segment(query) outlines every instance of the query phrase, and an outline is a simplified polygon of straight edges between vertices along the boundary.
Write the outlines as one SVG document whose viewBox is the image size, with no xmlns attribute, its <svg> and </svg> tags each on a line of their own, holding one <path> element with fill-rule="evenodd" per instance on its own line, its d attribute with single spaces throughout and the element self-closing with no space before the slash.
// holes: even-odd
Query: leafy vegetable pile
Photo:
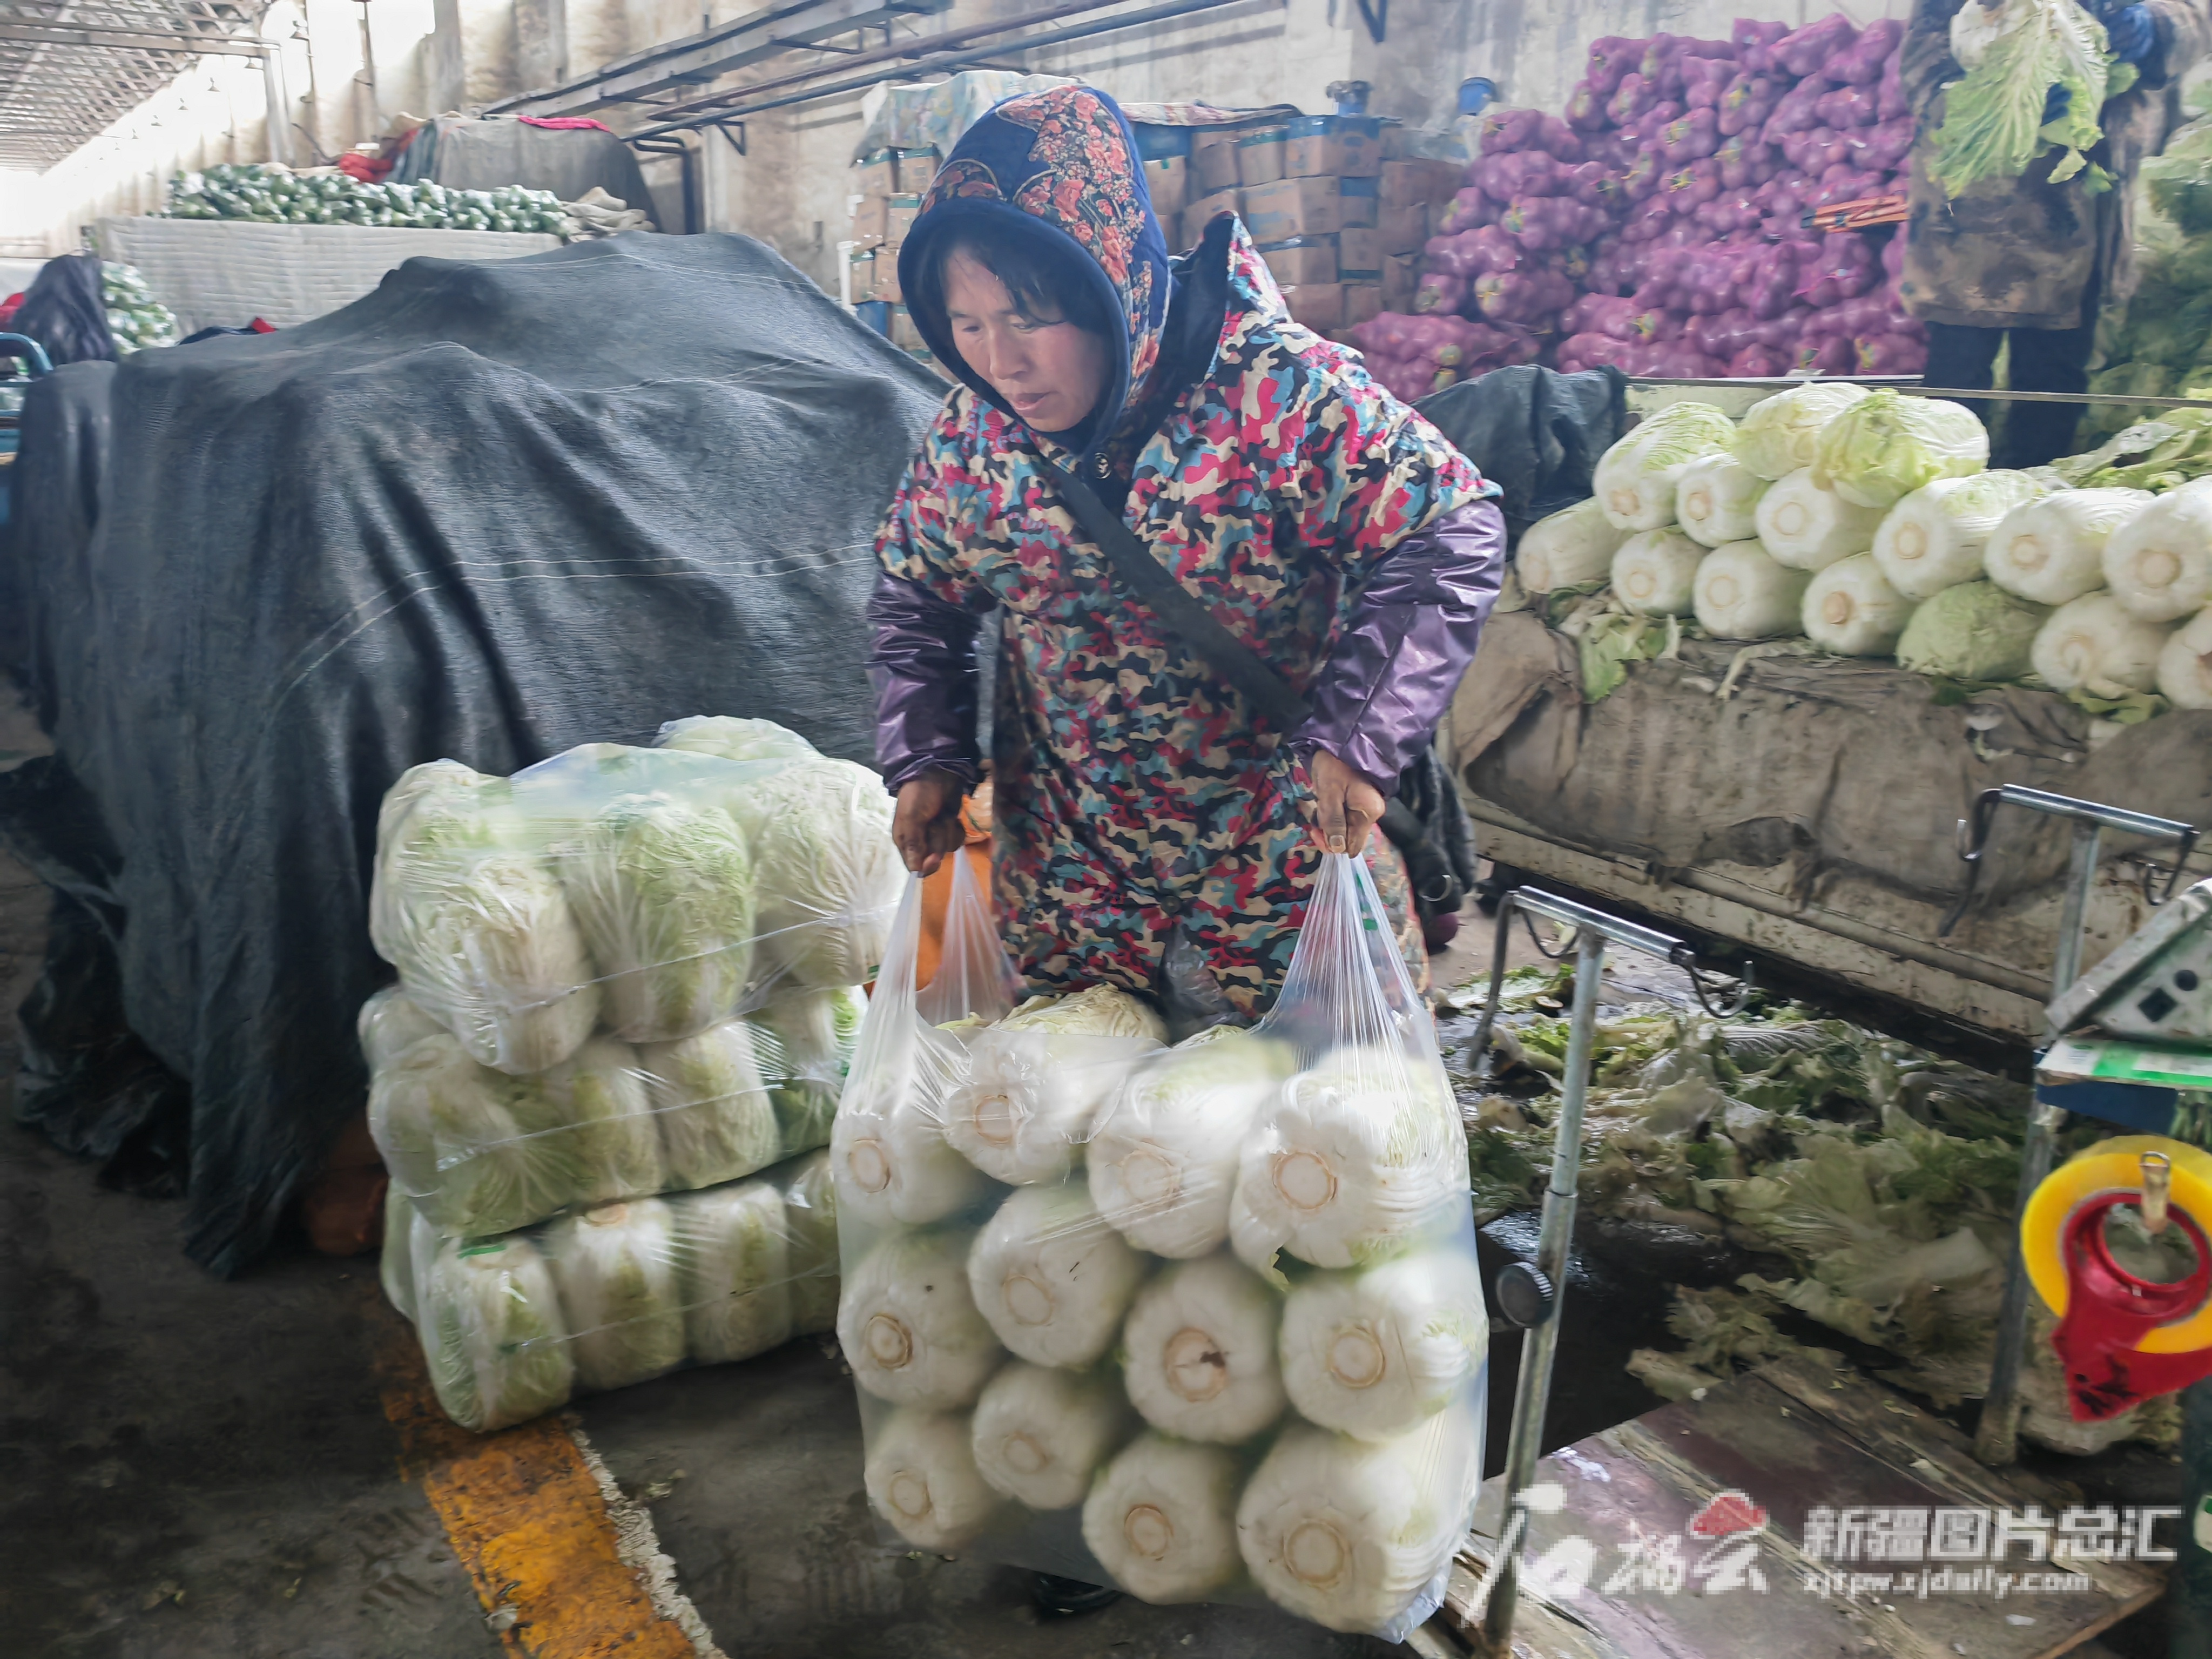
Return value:
<svg viewBox="0 0 2212 1659">
<path fill-rule="evenodd" d="M 301 173 L 275 163 L 223 164 L 173 178 L 163 216 L 190 219 L 232 219 L 277 223 L 323 224 L 539 233 L 568 238 L 576 231 L 564 207 L 552 192 L 509 185 L 489 191 L 447 188 L 429 180 L 413 185 L 365 182 L 334 168 Z"/>
<path fill-rule="evenodd" d="M 155 297 L 140 272 L 133 266 L 102 261 L 100 270 L 106 319 L 118 354 L 125 355 L 147 347 L 175 343 L 179 337 L 175 316 Z"/>
<path fill-rule="evenodd" d="M 2030 472 L 1986 471 L 1988 434 L 1961 404 L 1887 391 L 1813 382 L 1762 400 L 1735 427 L 1711 405 L 1681 402 L 1662 407 L 1605 453 L 1593 473 L 1593 496 L 1530 527 L 1516 556 L 1516 586 L 1546 603 L 1548 621 L 1579 642 L 1584 695 L 1594 701 L 1617 689 L 1635 661 L 1676 656 L 1686 631 L 1711 640 L 1794 641 L 1838 656 L 1881 657 L 1949 682 L 2029 684 L 2058 692 L 2111 726 L 2136 723 L 2169 708 L 2212 708 L 2212 483 L 2192 476 L 2199 453 L 2212 467 L 2212 426 L 2185 418 L 2140 423 L 2098 449 Z"/>
<path fill-rule="evenodd" d="M 2028 1091 L 1848 1024 L 1787 1006 L 1726 1024 L 1655 1003 L 1616 1007 L 1602 1018 L 1586 1122 L 1580 1200 L 1590 1212 L 1737 1248 L 1755 1265 L 1729 1288 L 1678 1290 L 1668 1324 L 1686 1346 L 1681 1352 L 1638 1352 L 1629 1369 L 1664 1396 L 1682 1399 L 1799 1345 L 1784 1328 L 1816 1323 L 1895 1358 L 1889 1379 L 1946 1405 L 1979 1395 L 1988 1376 Z M 1463 1105 L 1477 1209 L 1492 1214 L 1535 1203 L 1547 1170 L 1555 1091 L 1532 1098 L 1478 1092 Z M 2038 1340 L 2027 1382 L 2027 1433 L 2047 1445 L 2084 1453 L 2130 1437 L 2170 1447 L 2179 1431 L 2172 1401 L 2153 1403 L 2108 1425 L 2075 1425 L 2068 1414 L 2055 1356 Z M 1511 975 L 1504 1053 L 1527 1076 L 1560 1073 L 1568 1022 L 1541 1012 L 1565 1001 L 1565 987 L 1539 969 Z M 2084 1145 L 2101 1133 L 2086 1126 L 2068 1132 Z"/>
<path fill-rule="evenodd" d="M 1426 249 L 1416 316 L 1386 313 L 1350 332 L 1379 380 L 1407 401 L 1501 364 L 1545 357 L 1564 371 L 1613 363 L 1632 374 L 1682 377 L 1917 373 L 1925 361 L 1923 327 L 1905 314 L 1896 290 L 1903 241 L 1856 233 L 1817 235 L 1801 228 L 1806 210 L 1901 192 L 1915 128 L 1898 77 L 1902 24 L 1884 19 L 1860 27 L 1838 13 L 1798 28 L 1741 20 L 1727 41 L 1662 35 L 1598 40 L 1564 118 L 1525 109 L 1486 117 L 1480 154 Z"/>
</svg>

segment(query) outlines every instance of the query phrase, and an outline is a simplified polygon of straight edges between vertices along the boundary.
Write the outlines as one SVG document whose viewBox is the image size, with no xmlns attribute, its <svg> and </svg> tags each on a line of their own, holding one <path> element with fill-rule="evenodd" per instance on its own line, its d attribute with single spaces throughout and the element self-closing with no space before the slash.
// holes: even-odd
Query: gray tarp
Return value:
<svg viewBox="0 0 2212 1659">
<path fill-rule="evenodd" d="M 586 739 L 647 739 L 668 718 L 717 712 L 782 720 L 837 756 L 872 758 L 864 619 L 875 527 L 944 384 L 856 322 L 766 247 L 742 237 L 632 234 L 492 265 L 415 258 L 346 310 L 292 331 L 136 354 L 112 372 L 106 495 L 88 538 L 26 548 L 61 756 L 91 794 L 122 858 L 123 981 L 130 1026 L 193 1088 L 188 1253 L 220 1273 L 245 1266 L 268 1243 L 286 1201 L 363 1099 L 352 1016 L 387 972 L 370 952 L 364 917 L 374 817 L 381 793 L 406 766 L 447 755 L 502 775 Z"/>
<path fill-rule="evenodd" d="M 1474 793 L 1571 842 L 1652 863 L 1659 874 L 1714 862 L 1773 870 L 1788 864 L 1793 890 L 1803 898 L 1829 875 L 1857 874 L 1915 898 L 1946 903 L 1960 893 L 1967 870 L 1955 852 L 1954 828 L 1981 790 L 2011 782 L 2212 825 L 2212 712 L 2170 712 L 2091 748 L 2089 717 L 2050 692 L 2002 687 L 1947 703 L 1929 679 L 1887 662 L 1776 654 L 1751 660 L 1729 697 L 1715 695 L 1740 647 L 1724 643 L 1686 643 L 1682 660 L 1634 665 L 1620 689 L 1594 705 L 1582 698 L 1575 644 L 1527 611 L 1492 619 L 1453 707 L 1455 759 Z M 1976 909 L 2057 879 L 2065 866 L 2067 830 L 2049 820 L 2008 813 L 1999 817 Z M 2128 838 L 2107 837 L 2110 850 L 2128 850 Z"/>
</svg>

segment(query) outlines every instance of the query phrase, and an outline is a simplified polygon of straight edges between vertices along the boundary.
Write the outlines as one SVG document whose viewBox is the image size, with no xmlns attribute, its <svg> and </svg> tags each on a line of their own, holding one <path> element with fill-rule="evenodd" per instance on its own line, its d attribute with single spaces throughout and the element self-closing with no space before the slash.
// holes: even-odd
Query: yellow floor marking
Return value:
<svg viewBox="0 0 2212 1659">
<path fill-rule="evenodd" d="M 605 1500 L 577 1447 L 558 1419 L 544 1419 L 483 1437 L 453 1425 L 438 1407 L 413 1331 L 388 1315 L 376 1364 L 386 1414 L 399 1431 L 401 1472 L 422 1486 L 490 1619 L 514 1618 L 501 1638 L 508 1653 L 538 1659 L 693 1659 L 694 1646 L 675 1623 L 657 1614 L 638 1574 L 623 1562 Z"/>
</svg>

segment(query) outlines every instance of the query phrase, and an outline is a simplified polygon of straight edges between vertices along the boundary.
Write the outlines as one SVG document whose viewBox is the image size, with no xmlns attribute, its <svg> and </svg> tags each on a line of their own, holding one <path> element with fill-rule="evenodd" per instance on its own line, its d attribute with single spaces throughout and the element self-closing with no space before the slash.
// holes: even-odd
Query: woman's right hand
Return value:
<svg viewBox="0 0 2212 1659">
<path fill-rule="evenodd" d="M 946 857 L 965 845 L 966 834 L 961 820 L 961 808 L 968 786 L 952 772 L 932 769 L 907 781 L 898 791 L 891 833 L 895 843 L 910 872 L 927 877 L 936 872 Z"/>
</svg>

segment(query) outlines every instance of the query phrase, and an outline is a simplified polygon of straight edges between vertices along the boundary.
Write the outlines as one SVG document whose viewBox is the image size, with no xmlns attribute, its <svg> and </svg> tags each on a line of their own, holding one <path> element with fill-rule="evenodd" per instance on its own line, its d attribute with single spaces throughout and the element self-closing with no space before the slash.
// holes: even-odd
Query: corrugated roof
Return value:
<svg viewBox="0 0 2212 1659">
<path fill-rule="evenodd" d="M 233 53 L 252 49 L 235 37 L 252 34 L 252 16 L 246 6 L 216 0 L 0 0 L 0 165 L 41 170 L 61 160 L 167 84 L 201 53 L 211 50 Z"/>
</svg>

